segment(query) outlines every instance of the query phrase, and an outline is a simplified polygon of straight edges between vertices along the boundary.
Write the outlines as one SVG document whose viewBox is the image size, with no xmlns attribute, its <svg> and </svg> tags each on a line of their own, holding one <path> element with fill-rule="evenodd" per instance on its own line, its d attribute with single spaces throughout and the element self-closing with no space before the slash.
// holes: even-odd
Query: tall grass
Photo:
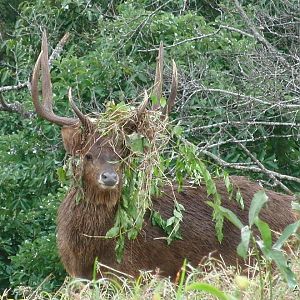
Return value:
<svg viewBox="0 0 300 300">
<path fill-rule="evenodd" d="M 78 300 L 100 300 L 105 299 L 136 300 L 143 299 L 148 300 L 173 299 L 180 300 L 187 299 L 192 300 L 196 299 L 247 300 L 258 300 L 262 299 L 287 300 L 291 300 L 300 299 L 300 294 L 299 289 L 294 291 L 290 289 L 278 271 L 267 266 L 268 262 L 262 258 L 260 262 L 243 269 L 239 267 L 227 266 L 220 260 L 209 257 L 196 268 L 193 267 L 187 263 L 184 263 L 182 269 L 178 274 L 176 282 L 169 281 L 171 279 L 160 277 L 159 275 L 148 272 L 142 272 L 138 278 L 133 279 L 129 276 L 123 275 L 113 275 L 109 278 L 105 278 L 89 281 L 81 279 L 73 279 L 67 278 L 62 287 L 54 293 L 48 293 L 43 291 L 43 282 L 38 289 L 33 291 L 29 288 L 23 287 L 18 288 L 19 299 L 34 300 L 42 299 L 55 300 Z M 291 246 L 286 248 L 292 269 L 296 275 L 299 283 L 300 281 L 300 259 L 299 261 L 300 250 L 298 246 L 294 251 Z M 7 293 L 3 293 L 1 300 L 7 299 Z M 261 292 L 261 279 L 263 284 L 263 288 Z"/>
</svg>

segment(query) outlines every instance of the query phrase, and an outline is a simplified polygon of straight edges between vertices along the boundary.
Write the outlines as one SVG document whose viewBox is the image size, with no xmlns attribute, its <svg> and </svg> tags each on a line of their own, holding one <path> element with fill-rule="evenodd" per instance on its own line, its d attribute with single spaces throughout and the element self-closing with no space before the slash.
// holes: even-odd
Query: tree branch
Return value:
<svg viewBox="0 0 300 300">
<path fill-rule="evenodd" d="M 274 102 L 274 103 L 255 97 L 249 95 L 245 95 L 237 92 L 234 92 L 226 90 L 213 88 L 209 88 L 203 87 L 204 88 L 199 88 L 191 93 L 188 98 L 187 101 L 196 94 L 200 92 L 211 92 L 220 93 L 245 99 L 249 101 L 243 103 L 239 103 L 239 106 L 246 105 L 248 105 L 250 101 L 258 102 L 258 103 L 266 105 L 271 106 L 290 109 L 293 108 L 299 109 L 300 108 L 300 104 L 287 104 L 283 102 Z"/>
<path fill-rule="evenodd" d="M 185 43 L 196 41 L 213 36 L 217 34 L 220 30 L 220 28 L 219 28 L 214 32 L 209 34 L 203 35 L 198 36 L 186 39 L 173 44 L 172 45 L 164 46 L 164 49 L 167 49 L 181 45 Z M 139 52 L 153 52 L 153 51 L 157 52 L 159 50 L 159 46 L 154 47 L 156 48 L 146 49 L 141 49 L 137 51 Z"/>
<path fill-rule="evenodd" d="M 0 93 L 5 92 L 11 91 L 14 90 L 18 90 L 22 89 L 26 87 L 29 89 L 30 89 L 30 84 L 29 80 L 23 83 L 19 83 L 16 85 L 6 86 L 0 87 Z"/>
<path fill-rule="evenodd" d="M 35 113 L 31 111 L 26 111 L 21 103 L 17 102 L 17 101 L 11 104 L 6 103 L 1 94 L 0 95 L 0 111 L 3 111 L 11 113 L 16 113 L 21 115 L 26 118 L 31 118 L 35 116 Z"/>
<path fill-rule="evenodd" d="M 220 25 L 220 29 L 226 29 L 232 31 L 234 31 L 240 34 L 251 38 L 255 38 L 254 35 L 251 34 L 244 31 L 230 26 L 224 25 Z"/>
<path fill-rule="evenodd" d="M 221 158 L 210 152 L 205 150 L 199 150 L 199 152 L 204 154 L 211 158 L 215 161 L 221 166 L 229 168 L 231 168 L 243 171 L 250 171 L 256 173 L 262 173 L 262 171 L 260 168 L 253 166 L 246 166 L 241 164 L 235 163 L 229 163 L 221 159 Z M 300 183 L 300 178 L 298 178 L 291 176 L 282 174 L 269 170 L 267 170 L 268 173 L 274 175 L 274 176 L 283 180 L 294 181 L 292 182 Z"/>
<path fill-rule="evenodd" d="M 225 141 L 220 141 L 213 144 L 208 144 L 205 142 L 199 143 L 198 146 L 199 147 L 202 145 L 200 144 L 205 144 L 203 147 L 199 148 L 200 150 L 205 149 L 209 149 L 222 146 L 223 145 L 229 144 L 233 144 L 238 143 L 236 142 L 243 143 L 254 142 L 262 140 L 267 140 L 271 138 L 299 138 L 300 136 L 300 134 L 286 134 L 280 135 L 273 134 L 265 136 L 261 136 L 254 138 L 254 137 L 246 139 L 238 139 L 240 140 L 234 139 L 236 140 L 231 139 L 231 138 Z"/>
<path fill-rule="evenodd" d="M 173 0 L 169 0 L 167 1 L 161 5 L 147 16 L 137 27 L 130 35 L 130 37 L 123 43 L 126 44 L 136 33 L 137 35 L 133 43 L 132 49 L 130 54 L 128 55 L 130 56 L 133 50 L 136 43 L 138 37 L 143 29 L 152 17 L 165 6 L 171 2 Z"/>
<path fill-rule="evenodd" d="M 228 135 L 240 146 L 251 159 L 253 161 L 254 161 L 257 166 L 261 169 L 262 173 L 263 173 L 270 177 L 274 182 L 276 186 L 280 186 L 284 191 L 291 195 L 293 195 L 293 194 L 289 188 L 285 186 L 282 182 L 280 182 L 272 172 L 266 168 L 265 167 L 252 153 L 248 150 L 246 146 L 241 143 L 229 132 L 225 130 Z"/>
<path fill-rule="evenodd" d="M 219 33 L 221 29 L 226 29 L 232 31 L 234 31 L 240 33 L 240 34 L 251 38 L 255 38 L 254 35 L 252 35 L 242 30 L 229 26 L 224 25 L 220 25 L 218 29 L 214 32 L 209 34 L 197 36 L 180 41 L 171 45 L 165 46 L 164 45 L 164 49 L 167 49 L 181 45 L 185 43 L 197 41 L 213 36 Z M 156 46 L 155 48 L 148 49 L 144 49 L 136 50 L 139 52 L 149 52 L 158 51 L 159 47 L 160 46 Z"/>
<path fill-rule="evenodd" d="M 64 35 L 58 43 L 52 53 L 49 59 L 49 66 L 51 66 L 53 61 L 58 58 L 63 50 L 63 48 L 69 39 L 70 35 L 68 31 L 67 33 L 64 34 Z"/>
<path fill-rule="evenodd" d="M 300 124 L 298 123 L 286 122 L 278 122 L 250 121 L 232 121 L 228 120 L 227 122 L 214 123 L 214 124 L 199 126 L 188 129 L 187 128 L 187 132 L 194 132 L 200 130 L 213 128 L 218 127 L 223 127 L 227 125 L 251 125 L 255 126 L 259 125 L 268 126 L 280 126 L 295 127 L 299 128 L 300 126 Z"/>
<path fill-rule="evenodd" d="M 240 0 L 234 0 L 236 8 L 243 19 L 252 32 L 254 37 L 270 51 L 270 52 L 277 53 L 277 56 L 280 60 L 283 63 L 287 66 L 289 65 L 287 61 L 281 56 L 279 52 L 270 42 L 265 39 L 263 35 L 259 31 L 255 25 L 253 23 L 244 10 L 239 1 Z"/>
</svg>

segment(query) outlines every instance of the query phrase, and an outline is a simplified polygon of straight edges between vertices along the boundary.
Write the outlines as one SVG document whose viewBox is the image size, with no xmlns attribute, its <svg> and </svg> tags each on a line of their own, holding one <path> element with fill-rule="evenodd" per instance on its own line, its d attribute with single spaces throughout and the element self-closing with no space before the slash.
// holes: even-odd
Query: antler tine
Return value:
<svg viewBox="0 0 300 300">
<path fill-rule="evenodd" d="M 71 86 L 68 91 L 68 96 L 70 105 L 73 110 L 78 117 L 81 122 L 85 128 L 91 128 L 92 124 L 88 117 L 81 112 L 75 103 L 72 96 L 72 91 Z"/>
<path fill-rule="evenodd" d="M 144 112 L 146 109 L 147 105 L 149 101 L 149 97 L 146 88 L 144 91 L 144 98 L 142 102 L 138 108 L 137 113 L 138 118 L 140 118 L 140 117 Z"/>
<path fill-rule="evenodd" d="M 157 100 L 157 104 L 152 105 L 152 109 L 158 109 L 160 106 L 160 100 L 162 96 L 162 92 L 163 76 L 163 42 L 160 42 L 159 51 L 157 58 L 156 71 L 154 86 L 153 90 L 152 95 L 156 96 Z"/>
<path fill-rule="evenodd" d="M 38 85 L 38 80 L 40 76 L 40 69 L 41 65 L 40 63 L 41 61 L 42 51 L 41 51 L 35 64 L 33 71 L 31 86 L 31 91 L 33 103 L 36 111 L 39 116 L 43 117 L 43 111 L 42 106 L 39 100 Z"/>
<path fill-rule="evenodd" d="M 166 105 L 163 110 L 163 115 L 168 115 L 174 105 L 177 94 L 178 82 L 178 75 L 177 68 L 176 64 L 174 60 L 172 60 L 172 78 L 171 89 L 169 97 Z"/>
<path fill-rule="evenodd" d="M 31 90 L 33 103 L 36 111 L 39 116 L 49 121 L 62 126 L 70 126 L 74 125 L 78 123 L 78 119 L 58 116 L 53 112 L 52 101 L 52 86 L 51 82 L 50 71 L 48 61 L 48 49 L 46 33 L 44 30 L 42 38 L 42 47 L 41 52 L 37 60 L 33 71 L 32 80 L 32 85 Z M 42 71 L 42 95 L 43 97 L 42 104 L 39 100 L 38 82 L 40 75 L 40 68 Z"/>
<path fill-rule="evenodd" d="M 50 70 L 48 60 L 48 45 L 46 32 L 44 31 L 42 35 L 42 47 L 41 45 L 42 51 L 41 61 L 42 75 L 42 98 L 43 96 L 42 105 L 46 111 L 53 111 L 52 102 L 53 98 L 52 91 L 52 85 L 51 81 Z"/>
</svg>

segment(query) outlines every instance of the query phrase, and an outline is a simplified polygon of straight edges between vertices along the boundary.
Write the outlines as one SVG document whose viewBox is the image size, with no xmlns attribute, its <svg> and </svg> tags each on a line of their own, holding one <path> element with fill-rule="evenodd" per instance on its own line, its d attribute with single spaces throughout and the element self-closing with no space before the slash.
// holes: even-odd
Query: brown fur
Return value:
<svg viewBox="0 0 300 300">
<path fill-rule="evenodd" d="M 115 240 L 102 238 L 113 225 L 121 191 L 121 181 L 115 189 L 102 189 L 95 179 L 104 170 L 113 169 L 121 175 L 120 164 L 110 164 L 109 161 L 117 159 L 117 151 L 112 149 L 108 141 L 101 138 L 94 138 L 95 143 L 89 147 L 85 147 L 84 155 L 91 152 L 95 158 L 92 163 L 84 160 L 82 177 L 84 186 L 85 198 L 76 205 L 75 198 L 77 190 L 73 187 L 60 206 L 58 213 L 58 246 L 62 262 L 70 275 L 76 277 L 91 278 L 95 257 L 102 263 L 123 272 L 136 276 L 140 270 L 151 270 L 160 269 L 162 275 L 174 277 L 180 268 L 185 257 L 195 266 L 200 262 L 202 258 L 212 252 L 217 256 L 221 254 L 226 264 L 235 264 L 237 260 L 236 248 L 240 240 L 240 231 L 227 220 L 224 224 L 224 239 L 221 244 L 216 240 L 214 224 L 211 218 L 212 210 L 206 203 L 208 197 L 204 186 L 194 186 L 186 187 L 181 193 L 175 192 L 176 199 L 186 207 L 181 228 L 182 240 L 177 240 L 168 245 L 164 239 L 156 239 L 165 236 L 164 232 L 160 229 L 151 225 L 150 216 L 146 214 L 143 228 L 136 240 L 126 241 L 124 257 L 122 263 L 117 263 L 115 256 Z M 291 203 L 292 197 L 270 191 L 266 191 L 270 200 L 266 208 L 261 211 L 261 218 L 267 222 L 273 230 L 280 231 L 295 220 L 291 210 Z M 245 201 L 245 210 L 241 210 L 234 200 L 229 200 L 227 192 L 222 180 L 217 180 L 216 184 L 219 192 L 222 196 L 222 205 L 232 210 L 242 221 L 245 226 L 248 222 L 248 210 L 254 193 L 263 188 L 243 177 L 231 177 L 234 185 L 240 189 Z M 153 199 L 154 209 L 160 212 L 163 217 L 167 218 L 172 215 L 173 205 L 173 194 L 171 188 L 166 186 L 161 196 Z M 69 132 L 69 135 L 63 135 L 64 139 L 73 137 L 75 133 Z M 71 142 L 64 141 L 65 145 Z"/>
</svg>

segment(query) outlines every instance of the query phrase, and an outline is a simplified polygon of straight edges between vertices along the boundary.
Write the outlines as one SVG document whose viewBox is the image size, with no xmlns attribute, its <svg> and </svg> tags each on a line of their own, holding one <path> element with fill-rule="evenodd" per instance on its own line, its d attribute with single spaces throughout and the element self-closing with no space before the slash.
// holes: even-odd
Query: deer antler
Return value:
<svg viewBox="0 0 300 300">
<path fill-rule="evenodd" d="M 152 95 L 156 96 L 157 100 L 157 104 L 153 105 L 151 109 L 157 109 L 161 107 L 160 100 L 162 96 L 163 74 L 163 43 L 161 42 L 160 44 L 156 67 L 156 72 L 153 91 Z M 166 105 L 162 110 L 163 115 L 168 115 L 171 110 L 175 102 L 176 94 L 177 96 L 178 78 L 177 69 L 176 64 L 174 60 L 172 60 L 172 69 L 173 67 L 172 74 L 172 81 L 170 95 L 168 101 Z"/>
<path fill-rule="evenodd" d="M 70 87 L 68 93 L 69 102 L 71 106 L 71 107 L 75 113 L 78 117 L 82 124 L 85 128 L 92 128 L 92 123 L 88 118 L 88 117 L 83 114 L 79 109 L 75 103 L 72 96 L 72 90 Z"/>
<path fill-rule="evenodd" d="M 146 88 L 144 91 L 144 98 L 142 102 L 139 106 L 137 112 L 137 117 L 140 118 L 142 114 L 143 114 L 146 109 L 147 105 L 149 101 L 149 97 Z"/>
<path fill-rule="evenodd" d="M 163 110 L 163 115 L 168 115 L 170 112 L 175 103 L 176 95 L 177 95 L 178 81 L 178 75 L 177 68 L 176 64 L 174 60 L 172 60 L 172 80 L 170 94 L 166 105 Z"/>
<path fill-rule="evenodd" d="M 48 46 L 46 32 L 43 32 L 42 41 L 41 52 L 37 60 L 33 71 L 31 87 L 31 91 L 33 103 L 36 111 L 39 116 L 53 123 L 63 126 L 71 126 L 76 124 L 79 120 L 76 118 L 63 117 L 56 115 L 53 111 L 53 100 L 51 79 L 49 66 L 48 59 Z M 42 102 L 39 101 L 38 81 L 40 76 L 40 68 L 42 72 Z"/>
<path fill-rule="evenodd" d="M 154 82 L 154 86 L 152 94 L 153 95 L 156 97 L 157 101 L 157 103 L 153 105 L 152 104 L 152 109 L 158 109 L 160 106 L 160 100 L 162 96 L 162 92 L 163 74 L 163 44 L 164 43 L 160 42 L 159 50 L 157 58 L 156 69 L 155 79 Z"/>
</svg>

